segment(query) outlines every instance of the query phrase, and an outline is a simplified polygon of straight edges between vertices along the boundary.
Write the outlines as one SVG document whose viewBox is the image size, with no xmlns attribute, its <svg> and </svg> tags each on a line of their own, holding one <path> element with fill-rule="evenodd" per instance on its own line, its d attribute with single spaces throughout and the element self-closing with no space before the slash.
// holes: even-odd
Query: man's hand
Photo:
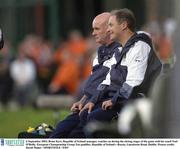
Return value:
<svg viewBox="0 0 180 149">
<path fill-rule="evenodd" d="M 79 101 L 75 103 L 74 103 L 71 108 L 71 111 L 74 112 L 78 112 L 82 109 L 83 105 L 84 104 L 80 101 Z"/>
<path fill-rule="evenodd" d="M 81 112 L 85 110 L 86 109 L 88 109 L 88 113 L 90 113 L 95 105 L 94 103 L 90 102 L 88 102 L 81 110 L 79 113 L 80 116 Z"/>
<path fill-rule="evenodd" d="M 78 100 L 80 101 L 74 103 L 71 108 L 72 113 L 73 112 L 77 112 L 81 111 L 81 110 L 85 104 L 86 102 L 87 96 L 85 95 L 80 99 L 82 100 Z"/>
<path fill-rule="evenodd" d="M 105 110 L 111 109 L 113 106 L 113 104 L 111 100 L 107 100 L 106 102 L 105 100 L 102 104 L 102 109 Z"/>
</svg>

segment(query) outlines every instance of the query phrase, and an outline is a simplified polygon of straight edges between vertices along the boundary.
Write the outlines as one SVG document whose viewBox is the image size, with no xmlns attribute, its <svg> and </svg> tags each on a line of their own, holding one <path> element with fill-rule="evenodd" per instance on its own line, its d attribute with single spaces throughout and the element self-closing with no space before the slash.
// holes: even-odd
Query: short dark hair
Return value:
<svg viewBox="0 0 180 149">
<path fill-rule="evenodd" d="M 126 8 L 122 8 L 124 9 L 114 10 L 112 11 L 111 14 L 112 15 L 116 16 L 117 21 L 120 23 L 123 21 L 126 21 L 128 25 L 128 28 L 132 31 L 134 32 L 135 31 L 136 23 L 136 19 L 133 12 L 130 10 Z"/>
</svg>

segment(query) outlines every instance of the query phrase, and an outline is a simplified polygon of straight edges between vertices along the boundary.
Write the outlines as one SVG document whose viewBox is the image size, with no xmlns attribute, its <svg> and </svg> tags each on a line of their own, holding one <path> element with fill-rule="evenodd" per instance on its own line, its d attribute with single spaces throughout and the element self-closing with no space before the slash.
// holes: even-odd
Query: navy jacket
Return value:
<svg viewBox="0 0 180 149">
<path fill-rule="evenodd" d="M 105 46 L 103 45 L 98 48 L 97 55 L 97 60 L 93 67 L 92 72 L 85 84 L 84 89 L 84 94 L 90 98 L 96 92 L 97 88 L 97 87 L 105 78 L 110 69 L 105 63 L 105 62 L 110 60 L 112 57 L 115 51 L 119 49 L 117 48 L 121 46 L 119 45 L 121 44 L 114 42 L 107 46 Z"/>
</svg>

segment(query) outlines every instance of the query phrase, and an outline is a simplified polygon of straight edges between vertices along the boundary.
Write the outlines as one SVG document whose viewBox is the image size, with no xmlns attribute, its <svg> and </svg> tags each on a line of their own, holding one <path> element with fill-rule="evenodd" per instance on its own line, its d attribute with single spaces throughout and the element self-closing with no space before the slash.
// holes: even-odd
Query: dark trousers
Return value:
<svg viewBox="0 0 180 149">
<path fill-rule="evenodd" d="M 78 113 L 74 113 L 69 115 L 64 119 L 65 120 L 59 122 L 56 127 L 55 129 L 50 136 L 50 138 L 68 138 L 69 135 L 72 130 L 78 125 L 80 121 L 79 115 Z"/>
<path fill-rule="evenodd" d="M 101 105 L 103 104 L 101 103 L 100 103 L 96 105 L 91 113 L 88 114 L 88 111 L 86 110 L 83 111 L 80 116 L 78 115 L 80 114 L 76 113 L 70 115 L 63 120 L 64 121 L 59 122 L 55 130 L 50 137 L 53 138 L 85 138 L 86 136 L 85 131 L 84 133 L 84 128 L 87 122 L 98 121 L 104 121 L 109 122 L 111 121 L 113 117 L 117 116 L 117 114 L 120 110 L 120 107 L 115 107 L 109 110 L 102 110 Z"/>
</svg>

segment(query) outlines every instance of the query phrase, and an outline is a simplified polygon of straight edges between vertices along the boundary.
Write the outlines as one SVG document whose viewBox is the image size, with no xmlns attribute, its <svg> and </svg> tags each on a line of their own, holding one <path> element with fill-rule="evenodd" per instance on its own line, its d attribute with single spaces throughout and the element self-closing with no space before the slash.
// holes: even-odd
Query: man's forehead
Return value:
<svg viewBox="0 0 180 149">
<path fill-rule="evenodd" d="M 108 23 L 108 24 L 112 22 L 116 21 L 116 17 L 113 15 L 111 16 L 110 17 Z"/>
<path fill-rule="evenodd" d="M 109 19 L 110 20 L 111 19 L 112 20 L 116 20 L 116 16 L 115 15 L 111 15 Z"/>
</svg>

